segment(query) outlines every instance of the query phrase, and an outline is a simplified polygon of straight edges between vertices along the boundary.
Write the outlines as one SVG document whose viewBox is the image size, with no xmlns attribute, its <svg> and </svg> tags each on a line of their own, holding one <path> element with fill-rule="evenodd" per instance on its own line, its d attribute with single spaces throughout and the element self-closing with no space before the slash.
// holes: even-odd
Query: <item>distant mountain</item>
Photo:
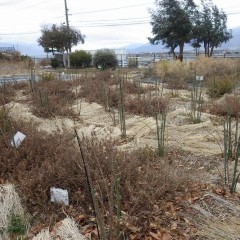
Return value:
<svg viewBox="0 0 240 240">
<path fill-rule="evenodd" d="M 142 43 L 133 43 L 135 44 L 130 44 L 122 47 L 120 48 L 127 49 L 129 51 L 130 51 L 142 46 L 144 44 Z"/>
<path fill-rule="evenodd" d="M 140 46 L 138 44 L 134 49 L 134 44 L 133 44 L 126 46 L 125 47 L 128 53 L 136 54 L 137 53 L 162 52 L 166 52 L 169 50 L 166 48 L 161 44 L 156 45 L 152 45 L 149 43 L 147 43 Z M 232 31 L 233 38 L 229 41 L 226 43 L 222 44 L 222 45 L 219 49 L 228 50 L 226 49 L 233 50 L 240 50 L 240 25 L 239 27 L 233 28 Z M 193 50 L 193 48 L 191 45 L 187 44 L 186 43 L 184 50 Z"/>
<path fill-rule="evenodd" d="M 21 54 L 22 55 L 27 55 L 27 56 L 39 58 L 47 56 L 46 55 L 46 53 L 44 53 L 43 48 L 38 45 L 39 44 L 29 43 L 11 43 L 11 44 L 3 42 L 0 42 L 0 47 L 14 47 L 17 52 L 18 50 Z"/>
<path fill-rule="evenodd" d="M 134 48 L 133 49 L 133 45 L 132 48 L 128 48 L 128 46 L 125 47 L 128 53 L 137 54 L 135 53 L 151 52 L 159 52 L 168 51 L 162 44 L 154 45 L 149 44 L 151 43 L 148 43 L 141 45 Z"/>
<path fill-rule="evenodd" d="M 221 44 L 223 45 L 219 48 L 224 49 L 235 50 L 235 49 L 239 50 L 240 48 L 240 25 L 239 27 L 233 28 L 232 31 L 233 38 L 231 39 L 227 43 Z"/>
</svg>

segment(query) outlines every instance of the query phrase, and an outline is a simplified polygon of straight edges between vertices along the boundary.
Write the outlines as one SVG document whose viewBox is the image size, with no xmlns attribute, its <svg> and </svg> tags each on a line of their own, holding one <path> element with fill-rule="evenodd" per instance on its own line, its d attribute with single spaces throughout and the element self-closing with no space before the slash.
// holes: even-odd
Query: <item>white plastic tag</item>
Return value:
<svg viewBox="0 0 240 240">
<path fill-rule="evenodd" d="M 67 207 L 69 204 L 69 199 L 68 192 L 69 191 L 58 188 L 56 188 L 52 187 L 51 189 L 50 187 L 51 201 L 52 202 L 66 205 Z"/>
<path fill-rule="evenodd" d="M 25 138 L 26 136 L 22 133 L 18 131 L 13 138 L 12 142 L 11 140 L 11 144 L 13 147 L 17 147 L 16 148 L 20 146 L 22 142 Z"/>
<path fill-rule="evenodd" d="M 203 81 L 203 76 L 196 76 L 196 80 L 199 81 Z"/>
</svg>

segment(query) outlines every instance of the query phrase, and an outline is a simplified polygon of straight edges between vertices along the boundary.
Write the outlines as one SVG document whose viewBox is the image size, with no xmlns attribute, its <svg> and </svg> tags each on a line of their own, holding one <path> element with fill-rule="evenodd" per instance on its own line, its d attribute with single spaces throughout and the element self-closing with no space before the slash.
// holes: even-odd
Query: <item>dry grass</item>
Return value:
<svg viewBox="0 0 240 240">
<path fill-rule="evenodd" d="M 70 218 L 67 218 L 62 221 L 60 226 L 56 229 L 55 235 L 58 236 L 62 236 L 60 237 L 64 239 L 75 240 L 86 240 L 86 239 L 79 231 L 77 224 Z"/>
<path fill-rule="evenodd" d="M 198 239 L 205 240 L 205 239 L 214 240 L 226 240 L 239 239 L 240 237 L 240 229 L 239 218 L 233 217 L 226 219 L 223 221 L 216 220 L 214 221 L 207 221 L 200 231 L 197 232 Z"/>
<path fill-rule="evenodd" d="M 29 74 L 30 72 L 31 63 L 28 61 L 0 61 L 0 76 L 5 75 L 5 76 L 9 76 L 21 74 Z"/>
<path fill-rule="evenodd" d="M 38 232 L 37 236 L 33 237 L 32 240 L 52 240 L 51 233 L 50 235 L 49 229 L 46 229 L 42 230 L 39 234 Z"/>
<path fill-rule="evenodd" d="M 60 238 L 66 240 L 86 240 L 86 239 L 80 232 L 77 225 L 74 221 L 74 220 L 70 218 L 67 218 L 62 221 L 58 223 L 54 227 L 51 231 L 51 233 L 50 234 L 50 229 L 45 229 L 43 230 L 38 234 L 31 240 L 52 240 Z"/>
<path fill-rule="evenodd" d="M 173 89 L 186 89 L 187 87 L 187 82 L 192 80 L 194 71 L 191 69 L 191 65 L 188 63 L 184 63 L 179 61 L 169 62 L 165 61 L 161 61 L 155 64 L 155 71 L 157 76 L 162 80 L 167 82 L 168 88 Z"/>
<path fill-rule="evenodd" d="M 9 184 L 5 184 L 7 185 L 0 185 L 0 233 L 6 231 L 9 225 L 11 216 L 15 216 L 17 215 L 22 217 L 23 219 L 24 217 L 24 210 L 21 204 L 21 200 L 15 189 L 13 185 Z"/>
<path fill-rule="evenodd" d="M 240 72 L 240 61 L 237 59 L 217 58 L 211 58 L 199 57 L 190 63 L 192 67 L 196 71 L 196 75 L 200 75 L 204 76 L 205 80 L 207 80 L 211 79 L 215 76 L 221 76 L 219 77 L 227 76 L 229 77 L 233 75 L 234 76 L 239 76 Z"/>
<path fill-rule="evenodd" d="M 175 61 L 171 62 L 165 61 L 161 61 L 155 64 L 154 67 L 156 73 L 159 78 L 167 82 L 169 88 L 174 89 L 185 89 L 187 86 L 187 82 L 192 81 L 196 76 L 204 76 L 204 79 L 212 81 L 214 77 L 219 77 L 223 78 L 225 76 L 231 78 L 237 79 L 240 74 L 240 61 L 235 59 L 228 59 L 218 58 L 220 59 L 212 58 L 199 57 L 194 60 L 187 62 L 183 62 Z"/>
</svg>

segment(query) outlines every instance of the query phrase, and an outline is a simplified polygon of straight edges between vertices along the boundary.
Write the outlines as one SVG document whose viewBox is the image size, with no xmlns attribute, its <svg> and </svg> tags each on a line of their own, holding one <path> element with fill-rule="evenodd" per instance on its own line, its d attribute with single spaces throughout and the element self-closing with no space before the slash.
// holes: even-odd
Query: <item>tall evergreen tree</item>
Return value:
<svg viewBox="0 0 240 240">
<path fill-rule="evenodd" d="M 43 47 L 45 52 L 51 52 L 54 54 L 55 52 L 59 52 L 63 53 L 69 50 L 72 46 L 76 46 L 79 42 L 84 43 L 85 35 L 82 35 L 80 31 L 79 30 L 72 27 L 68 27 L 62 24 L 59 26 L 55 24 L 51 25 L 53 26 L 49 26 L 47 25 L 42 27 L 41 32 L 42 32 L 42 36 L 37 40 L 39 44 Z M 64 66 L 65 65 L 65 61 L 63 57 Z"/>
<path fill-rule="evenodd" d="M 223 10 L 219 10 L 217 6 L 213 4 L 211 0 L 201 0 L 201 4 L 199 8 L 198 14 L 196 18 L 195 23 L 193 30 L 193 34 L 192 45 L 194 47 L 200 47 L 202 43 L 204 48 L 205 56 L 212 56 L 213 50 L 221 45 L 221 44 L 230 40 L 232 36 L 231 31 L 227 27 L 227 16 Z"/>
<path fill-rule="evenodd" d="M 154 9 L 150 10 L 151 18 L 152 31 L 153 37 L 149 39 L 152 44 L 157 44 L 161 42 L 163 44 L 168 48 L 169 48 L 171 53 L 175 56 L 175 49 L 179 46 L 179 57 L 182 61 L 183 57 L 184 44 L 189 43 L 192 37 L 193 22 L 196 6 L 193 0 L 183 0 L 179 1 L 175 0 L 156 0 L 155 3 L 156 7 L 155 11 Z"/>
</svg>

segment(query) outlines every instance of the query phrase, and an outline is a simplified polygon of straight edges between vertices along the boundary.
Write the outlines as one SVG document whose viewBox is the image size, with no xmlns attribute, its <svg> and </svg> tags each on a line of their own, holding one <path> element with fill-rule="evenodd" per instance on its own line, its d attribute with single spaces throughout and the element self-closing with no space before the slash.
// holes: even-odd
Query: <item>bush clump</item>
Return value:
<svg viewBox="0 0 240 240">
<path fill-rule="evenodd" d="M 83 50 L 76 50 L 76 51 L 70 54 L 70 58 L 71 66 L 77 68 L 86 67 L 90 67 L 92 60 L 92 55 L 89 53 Z"/>
<path fill-rule="evenodd" d="M 51 64 L 52 68 L 54 68 L 55 69 L 60 67 L 61 65 L 60 61 L 58 59 L 52 58 L 51 60 Z"/>
<path fill-rule="evenodd" d="M 54 74 L 55 73 L 49 72 L 44 72 L 40 74 L 40 76 L 41 80 L 46 81 L 50 81 L 55 79 L 56 78 Z"/>
<path fill-rule="evenodd" d="M 207 85 L 207 94 L 212 98 L 218 98 L 226 94 L 227 94 L 231 93 L 234 87 L 234 82 L 231 78 L 227 77 L 220 77 L 222 78 L 217 78 L 212 81 L 209 81 Z"/>
<path fill-rule="evenodd" d="M 169 62 L 165 61 L 161 61 L 155 65 L 155 70 L 156 74 L 159 78 L 167 83 L 168 88 L 173 89 L 186 89 L 187 87 L 187 82 L 191 80 L 192 80 L 192 71 L 190 68 L 190 64 L 181 62 L 179 61 Z"/>
<path fill-rule="evenodd" d="M 230 112 L 231 116 L 237 117 L 238 113 L 239 115 L 240 103 L 240 96 L 235 96 L 226 94 L 223 99 L 221 99 L 213 103 L 210 109 L 210 112 L 213 114 L 223 116 L 227 116 Z"/>
<path fill-rule="evenodd" d="M 72 81 L 63 81 L 52 79 L 54 80 L 47 81 L 47 80 L 35 82 L 32 87 L 32 91 L 33 113 L 37 116 L 47 118 L 51 117 L 60 116 L 75 117 L 76 115 L 72 109 L 72 105 L 78 96 L 78 94 L 72 91 L 73 85 L 76 84 Z"/>
<path fill-rule="evenodd" d="M 103 70 L 112 68 L 115 69 L 117 67 L 118 63 L 117 57 L 115 53 L 112 50 L 108 49 L 100 49 L 102 50 L 97 50 L 95 54 L 94 53 L 93 61 L 93 65 L 97 68 L 101 68 Z"/>
</svg>

